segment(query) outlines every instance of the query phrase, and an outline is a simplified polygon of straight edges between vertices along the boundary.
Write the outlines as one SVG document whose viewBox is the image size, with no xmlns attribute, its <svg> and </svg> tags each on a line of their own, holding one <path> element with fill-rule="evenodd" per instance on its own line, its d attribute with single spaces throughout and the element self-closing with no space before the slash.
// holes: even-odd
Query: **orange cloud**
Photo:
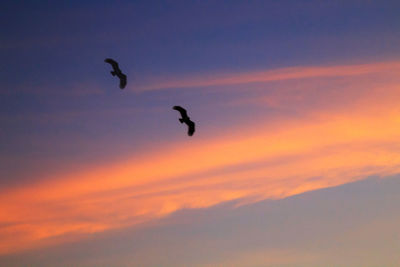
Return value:
<svg viewBox="0 0 400 267">
<path fill-rule="evenodd" d="M 341 109 L 332 109 L 322 112 L 316 109 L 305 118 L 287 118 L 281 121 L 264 122 L 250 129 L 231 129 L 234 134 L 203 140 L 193 138 L 178 144 L 167 145 L 158 151 L 140 155 L 135 155 L 123 162 L 90 168 L 86 171 L 43 180 L 35 184 L 5 189 L 0 196 L 0 252 L 5 253 L 58 242 L 84 235 L 147 222 L 183 208 L 208 207 L 222 202 L 241 198 L 253 201 L 269 198 L 280 198 L 316 189 L 348 183 L 374 174 L 387 175 L 400 172 L 400 160 L 398 140 L 400 140 L 400 111 L 397 107 L 400 101 L 395 98 L 400 90 L 400 84 L 390 84 L 374 90 L 368 90 L 366 95 L 351 106 Z M 357 73 L 374 70 L 379 72 L 386 68 L 386 64 L 379 64 L 373 69 L 371 64 L 352 73 Z M 343 69 L 350 71 L 347 67 L 336 67 L 337 76 Z M 324 68 L 312 73 L 326 73 Z M 378 89 L 386 94 L 376 94 Z"/>
</svg>

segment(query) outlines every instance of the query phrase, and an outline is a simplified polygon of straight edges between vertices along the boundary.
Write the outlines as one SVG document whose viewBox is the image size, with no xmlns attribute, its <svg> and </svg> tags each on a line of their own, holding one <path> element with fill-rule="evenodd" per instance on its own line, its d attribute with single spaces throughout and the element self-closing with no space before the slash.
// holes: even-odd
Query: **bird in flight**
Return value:
<svg viewBox="0 0 400 267">
<path fill-rule="evenodd" d="M 180 122 L 183 123 L 187 124 L 188 128 L 188 132 L 187 132 L 189 136 L 192 136 L 195 131 L 195 124 L 194 122 L 189 119 L 191 118 L 187 115 L 187 111 L 185 109 L 180 106 L 174 106 L 173 109 L 179 111 L 182 118 L 179 119 Z"/>
<path fill-rule="evenodd" d="M 119 84 L 120 89 L 124 89 L 127 83 L 127 76 L 121 72 L 121 71 L 117 62 L 114 60 L 110 58 L 106 58 L 104 61 L 112 66 L 113 70 L 111 73 L 114 77 L 116 75 L 120 80 L 120 86 Z"/>
</svg>

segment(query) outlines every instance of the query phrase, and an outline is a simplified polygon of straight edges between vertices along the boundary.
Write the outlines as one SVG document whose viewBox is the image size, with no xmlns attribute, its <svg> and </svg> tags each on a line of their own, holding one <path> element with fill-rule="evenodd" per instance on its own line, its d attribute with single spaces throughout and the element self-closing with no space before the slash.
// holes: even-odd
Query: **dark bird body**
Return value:
<svg viewBox="0 0 400 267">
<path fill-rule="evenodd" d="M 179 120 L 181 123 L 185 123 L 188 127 L 188 135 L 191 136 L 192 136 L 195 131 L 195 124 L 194 122 L 189 119 L 191 118 L 187 115 L 187 111 L 183 108 L 179 106 L 174 106 L 173 109 L 179 111 L 181 115 L 182 119 L 181 117 Z"/>
<path fill-rule="evenodd" d="M 122 89 L 124 89 L 127 83 L 127 76 L 121 72 L 121 71 L 117 62 L 114 60 L 110 58 L 106 58 L 104 61 L 112 66 L 113 70 L 113 71 L 109 72 L 114 76 L 116 76 L 120 79 L 120 83 L 119 87 Z"/>
</svg>

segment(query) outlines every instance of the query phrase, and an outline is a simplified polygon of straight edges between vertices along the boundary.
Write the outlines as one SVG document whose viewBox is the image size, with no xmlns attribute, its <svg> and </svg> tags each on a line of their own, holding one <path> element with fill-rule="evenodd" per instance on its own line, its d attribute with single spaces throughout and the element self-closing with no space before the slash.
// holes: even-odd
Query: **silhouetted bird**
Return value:
<svg viewBox="0 0 400 267">
<path fill-rule="evenodd" d="M 106 58 L 104 61 L 107 63 L 111 64 L 113 71 L 111 71 L 111 73 L 114 77 L 115 75 L 120 79 L 120 83 L 119 87 L 122 89 L 124 89 L 127 83 L 127 76 L 121 72 L 121 71 L 117 62 L 114 60 L 110 58 Z"/>
<path fill-rule="evenodd" d="M 179 106 L 174 106 L 173 109 L 179 111 L 181 115 L 182 118 L 179 119 L 180 122 L 183 123 L 187 124 L 188 128 L 188 135 L 191 136 L 192 136 L 195 131 L 195 123 L 189 119 L 191 118 L 189 116 L 188 118 L 187 112 L 185 109 Z"/>
</svg>

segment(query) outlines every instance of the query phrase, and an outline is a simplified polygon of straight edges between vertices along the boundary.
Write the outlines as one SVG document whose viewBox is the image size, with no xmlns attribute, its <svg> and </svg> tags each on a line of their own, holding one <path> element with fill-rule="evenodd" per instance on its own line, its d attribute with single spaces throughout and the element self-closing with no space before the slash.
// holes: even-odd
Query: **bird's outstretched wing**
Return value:
<svg viewBox="0 0 400 267">
<path fill-rule="evenodd" d="M 119 84 L 120 89 L 124 89 L 127 83 L 127 77 L 126 75 L 121 73 L 119 76 L 118 74 L 118 76 L 120 80 L 120 86 Z"/>
<path fill-rule="evenodd" d="M 195 130 L 195 123 L 193 121 L 189 120 L 185 123 L 188 125 L 188 135 L 191 136 L 194 134 Z"/>
<path fill-rule="evenodd" d="M 110 58 L 106 58 L 104 61 L 107 63 L 108 63 L 113 67 L 114 71 L 120 71 L 118 63 L 114 60 Z"/>
<path fill-rule="evenodd" d="M 187 115 L 187 111 L 183 108 L 180 106 L 174 106 L 173 109 L 178 111 L 179 112 L 180 112 L 182 118 L 186 118 L 188 117 Z"/>
</svg>

